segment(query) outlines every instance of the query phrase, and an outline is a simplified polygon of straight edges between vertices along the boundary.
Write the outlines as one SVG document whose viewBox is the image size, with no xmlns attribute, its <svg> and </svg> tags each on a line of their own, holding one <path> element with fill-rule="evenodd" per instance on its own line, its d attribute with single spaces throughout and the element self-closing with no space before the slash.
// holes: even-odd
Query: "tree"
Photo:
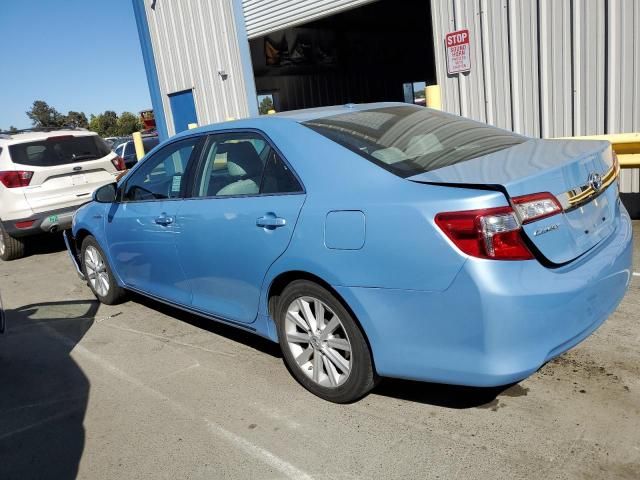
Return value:
<svg viewBox="0 0 640 480">
<path fill-rule="evenodd" d="M 268 114 L 269 111 L 274 109 L 274 105 L 271 97 L 269 96 L 265 96 L 262 100 L 259 105 L 259 113 L 265 115 L 263 114 Z"/>
<path fill-rule="evenodd" d="M 73 127 L 78 128 L 87 128 L 89 124 L 86 116 L 84 112 L 69 111 L 67 115 L 64 118 L 64 125 Z"/>
<path fill-rule="evenodd" d="M 15 126 L 11 125 L 9 128 L 9 132 L 11 133 L 15 133 L 19 131 L 18 130 Z"/>
<path fill-rule="evenodd" d="M 119 136 L 127 136 L 137 131 L 140 131 L 143 127 L 139 117 L 130 112 L 123 112 L 120 116 L 117 121 L 117 130 Z"/>
<path fill-rule="evenodd" d="M 96 115 L 91 115 L 88 126 L 89 130 L 94 131 L 103 137 L 119 136 L 118 131 L 118 115 L 113 111 L 105 111 L 104 113 Z"/>
<path fill-rule="evenodd" d="M 64 125 L 64 116 L 59 113 L 56 109 L 50 106 L 45 101 L 39 100 L 35 100 L 30 110 L 25 113 L 31 120 L 34 126 L 39 127 L 58 127 Z"/>
</svg>

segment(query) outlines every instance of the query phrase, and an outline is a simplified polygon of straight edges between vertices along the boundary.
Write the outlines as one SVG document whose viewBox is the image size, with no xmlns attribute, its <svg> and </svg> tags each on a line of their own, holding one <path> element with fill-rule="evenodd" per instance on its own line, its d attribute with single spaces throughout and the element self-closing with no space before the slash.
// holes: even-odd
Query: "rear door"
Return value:
<svg viewBox="0 0 640 480">
<path fill-rule="evenodd" d="M 27 202 L 35 213 L 43 212 L 71 207 L 90 199 L 92 192 L 99 187 L 114 180 L 115 167 L 110 160 L 116 156 L 109 149 L 101 138 L 96 135 L 53 134 L 49 137 L 39 140 L 14 144 L 9 147 L 11 159 L 17 169 L 32 171 L 33 175 L 29 186 L 23 189 Z"/>
<path fill-rule="evenodd" d="M 256 318 L 263 279 L 269 267 L 287 248 L 305 198 L 303 187 L 289 166 L 272 145 L 258 132 L 218 134 L 210 137 L 195 178 L 192 198 L 186 199 L 179 211 L 177 221 L 180 227 L 180 234 L 176 236 L 177 248 L 183 271 L 191 282 L 193 295 L 192 307 L 206 313 L 237 322 L 252 323 Z"/>
</svg>

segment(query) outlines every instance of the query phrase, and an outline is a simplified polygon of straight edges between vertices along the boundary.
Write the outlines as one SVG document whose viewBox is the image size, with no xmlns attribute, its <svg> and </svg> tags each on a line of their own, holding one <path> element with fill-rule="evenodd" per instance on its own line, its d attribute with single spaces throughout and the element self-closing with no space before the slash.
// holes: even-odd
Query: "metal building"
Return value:
<svg viewBox="0 0 640 480">
<path fill-rule="evenodd" d="M 342 103 L 386 100 L 424 102 L 424 85 L 440 84 L 443 109 L 531 136 L 552 137 L 640 131 L 640 33 L 640 3 L 636 0 L 182 0 L 132 0 L 159 132 L 166 137 L 186 128 L 189 123 L 204 124 L 264 113 L 266 109 L 284 110 Z M 468 29 L 469 70 L 462 73 L 448 74 L 446 33 Z M 634 199 L 640 206 L 640 171 L 628 170 L 622 172 L 622 192 L 635 192 Z"/>
</svg>

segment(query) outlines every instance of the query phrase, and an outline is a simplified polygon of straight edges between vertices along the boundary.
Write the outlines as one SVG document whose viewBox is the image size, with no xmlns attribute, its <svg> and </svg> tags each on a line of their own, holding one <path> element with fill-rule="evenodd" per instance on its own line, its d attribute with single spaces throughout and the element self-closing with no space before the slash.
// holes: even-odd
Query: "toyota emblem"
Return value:
<svg viewBox="0 0 640 480">
<path fill-rule="evenodd" d="M 602 186 L 602 177 L 599 173 L 593 172 L 589 174 L 588 181 L 588 185 L 596 192 L 600 191 L 600 190 Z"/>
</svg>

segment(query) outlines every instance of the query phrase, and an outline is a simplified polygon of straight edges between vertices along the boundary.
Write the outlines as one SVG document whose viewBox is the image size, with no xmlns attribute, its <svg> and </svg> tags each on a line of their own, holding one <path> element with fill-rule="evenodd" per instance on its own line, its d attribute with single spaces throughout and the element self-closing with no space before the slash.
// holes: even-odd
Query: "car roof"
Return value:
<svg viewBox="0 0 640 480">
<path fill-rule="evenodd" d="M 194 135 L 208 134 L 223 130 L 230 128 L 250 128 L 263 127 L 274 121 L 286 122 L 291 121 L 296 123 L 300 123 L 341 114 L 371 110 L 388 107 L 393 107 L 412 106 L 413 104 L 398 102 L 375 102 L 377 103 L 339 105 L 313 108 L 289 111 L 268 115 L 263 115 L 234 120 L 206 125 L 193 129 L 183 131 L 175 135 L 171 140 L 176 140 Z"/>
<path fill-rule="evenodd" d="M 395 102 L 374 102 L 376 103 L 338 105 L 288 111 L 279 113 L 272 115 L 275 117 L 292 119 L 298 122 L 302 122 L 319 119 L 346 113 L 363 111 L 382 108 L 394 107 L 412 105 L 407 103 Z"/>
<path fill-rule="evenodd" d="M 3 144 L 10 144 L 41 140 L 44 139 L 59 136 L 67 136 L 71 135 L 76 137 L 83 136 L 94 136 L 98 134 L 89 130 L 63 129 L 65 130 L 45 131 L 33 131 L 10 134 L 4 134 L 0 135 L 0 141 Z"/>
</svg>

